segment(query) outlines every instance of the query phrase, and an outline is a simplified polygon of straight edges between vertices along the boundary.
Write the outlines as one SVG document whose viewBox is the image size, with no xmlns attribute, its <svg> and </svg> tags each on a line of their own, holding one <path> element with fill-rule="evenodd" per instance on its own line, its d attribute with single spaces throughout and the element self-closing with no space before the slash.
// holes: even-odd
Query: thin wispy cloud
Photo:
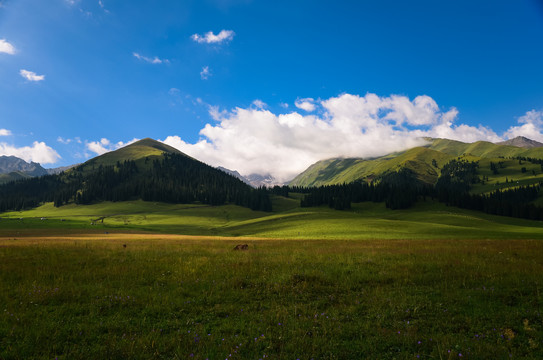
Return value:
<svg viewBox="0 0 543 360">
<path fill-rule="evenodd" d="M 13 133 L 9 130 L 5 129 L 0 129 L 0 136 L 11 136 L 12 134 Z"/>
<path fill-rule="evenodd" d="M 109 13 L 109 10 L 105 8 L 104 2 L 102 0 L 98 0 L 98 4 L 101 9 L 106 13 Z"/>
<path fill-rule="evenodd" d="M 64 138 L 60 136 L 57 138 L 57 142 L 61 143 L 65 145 L 67 145 L 71 143 L 76 143 L 81 144 L 82 142 L 80 138 L 78 137 L 76 137 L 72 139 L 68 138 Z"/>
<path fill-rule="evenodd" d="M 268 105 L 266 103 L 259 99 L 257 99 L 252 102 L 252 104 L 253 106 L 259 109 L 264 109 L 268 107 Z"/>
<path fill-rule="evenodd" d="M 6 53 L 4 54 L 14 55 L 16 51 L 15 47 L 5 39 L 0 39 L 0 53 Z"/>
<path fill-rule="evenodd" d="M 22 69 L 19 72 L 21 76 L 29 81 L 36 82 L 42 81 L 45 79 L 45 75 L 37 75 L 35 72 Z"/>
<path fill-rule="evenodd" d="M 59 136 L 56 141 L 66 145 L 71 143 L 71 139 L 65 139 Z"/>
<path fill-rule="evenodd" d="M 202 69 L 201 73 L 200 71 L 200 76 L 202 80 L 206 80 L 211 76 L 211 72 L 210 71 L 209 66 L 204 66 Z"/>
<path fill-rule="evenodd" d="M 307 112 L 312 112 L 314 111 L 316 107 L 314 103 L 316 101 L 312 98 L 305 98 L 303 99 L 297 99 L 295 102 L 295 106 L 298 108 L 303 110 Z"/>
<path fill-rule="evenodd" d="M 116 143 L 112 143 L 109 139 L 103 138 L 99 141 L 86 142 L 85 147 L 90 151 L 98 155 L 101 155 L 108 152 L 115 150 L 133 143 L 140 139 L 134 138 L 127 142 L 120 141 Z"/>
<path fill-rule="evenodd" d="M 159 59 L 161 58 L 154 56 L 156 57 L 151 58 L 147 57 L 135 52 L 133 52 L 133 56 L 142 61 L 153 64 L 158 64 L 169 63 L 169 60 L 167 59 Z"/>
<path fill-rule="evenodd" d="M 197 34 L 193 34 L 191 37 L 193 40 L 199 43 L 214 44 L 220 44 L 224 42 L 231 41 L 235 35 L 234 31 L 230 30 L 222 30 L 216 35 L 211 31 L 210 31 L 202 35 Z"/>
</svg>

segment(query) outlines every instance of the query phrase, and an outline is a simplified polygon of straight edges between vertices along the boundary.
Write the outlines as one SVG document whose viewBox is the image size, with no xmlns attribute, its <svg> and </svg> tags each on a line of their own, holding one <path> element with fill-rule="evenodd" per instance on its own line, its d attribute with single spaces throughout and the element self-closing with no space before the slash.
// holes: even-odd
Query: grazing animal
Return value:
<svg viewBox="0 0 543 360">
<path fill-rule="evenodd" d="M 123 244 L 123 248 L 126 248 L 128 246 L 125 244 Z"/>
<path fill-rule="evenodd" d="M 234 247 L 234 250 L 248 250 L 248 244 L 239 244 Z"/>
</svg>

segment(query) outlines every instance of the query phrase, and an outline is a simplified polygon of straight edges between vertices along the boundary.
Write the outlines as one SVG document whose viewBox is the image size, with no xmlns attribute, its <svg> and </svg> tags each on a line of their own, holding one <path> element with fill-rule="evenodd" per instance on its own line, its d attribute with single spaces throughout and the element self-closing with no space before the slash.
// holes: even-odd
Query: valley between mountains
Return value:
<svg viewBox="0 0 543 360">
<path fill-rule="evenodd" d="M 427 145 L 372 159 L 348 158 L 330 159 L 319 161 L 297 176 L 287 185 L 252 187 L 252 182 L 234 170 L 211 167 L 194 159 L 167 145 L 151 139 L 145 139 L 64 170 L 58 169 L 45 170 L 38 164 L 5 158 L 2 163 L 6 183 L 0 187 L 0 211 L 35 211 L 49 203 L 53 203 L 52 212 L 61 211 L 63 206 L 96 206 L 105 201 L 122 206 L 122 202 L 139 200 L 172 204 L 210 205 L 217 206 L 233 205 L 248 208 L 254 211 L 273 212 L 326 205 L 337 210 L 352 209 L 352 204 L 373 203 L 370 207 L 382 203 L 389 209 L 409 209 L 425 201 L 498 215 L 535 220 L 543 220 L 541 184 L 543 180 L 543 145 L 525 138 L 517 138 L 500 144 L 486 142 L 466 143 L 444 139 L 427 139 Z M 47 217 L 47 211 L 42 211 L 40 217 Z"/>
</svg>

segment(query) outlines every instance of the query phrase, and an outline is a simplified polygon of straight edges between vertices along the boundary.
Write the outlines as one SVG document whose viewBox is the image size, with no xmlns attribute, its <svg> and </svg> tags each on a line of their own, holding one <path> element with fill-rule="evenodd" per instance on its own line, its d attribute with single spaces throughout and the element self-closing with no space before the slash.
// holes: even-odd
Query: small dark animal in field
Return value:
<svg viewBox="0 0 543 360">
<path fill-rule="evenodd" d="M 248 250 L 248 244 L 239 244 L 235 246 L 233 250 Z"/>
<path fill-rule="evenodd" d="M 123 244 L 123 248 L 126 248 L 128 246 L 125 244 Z"/>
</svg>

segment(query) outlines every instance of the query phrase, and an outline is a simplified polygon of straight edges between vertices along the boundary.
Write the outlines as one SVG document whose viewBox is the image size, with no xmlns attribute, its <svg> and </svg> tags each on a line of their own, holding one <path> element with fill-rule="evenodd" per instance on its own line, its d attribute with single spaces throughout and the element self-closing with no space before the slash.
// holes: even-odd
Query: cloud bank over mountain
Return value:
<svg viewBox="0 0 543 360">
<path fill-rule="evenodd" d="M 523 136 L 539 142 L 543 142 L 543 111 L 537 111 L 533 110 L 528 112 L 523 116 L 518 119 L 520 126 L 514 126 L 509 128 L 504 135 L 507 139 L 511 139 L 519 136 Z"/>
<path fill-rule="evenodd" d="M 33 161 L 42 164 L 50 164 L 55 163 L 61 158 L 59 154 L 54 149 L 47 145 L 43 142 L 34 141 L 32 146 L 28 146 L 18 147 L 5 143 L 4 142 L 0 143 L 0 155 L 15 156 L 29 162 Z"/>
<path fill-rule="evenodd" d="M 425 144 L 424 137 L 437 137 L 469 142 L 481 140 L 496 142 L 504 139 L 489 128 L 481 125 L 476 127 L 457 123 L 458 110 L 454 108 L 442 110 L 432 98 L 426 95 L 418 96 L 412 100 L 405 96 L 395 95 L 384 97 L 369 93 L 364 96 L 344 94 L 324 100 L 300 99 L 294 104 L 304 112 L 276 113 L 262 107 L 236 108 L 230 111 L 220 111 L 215 107 L 210 107 L 210 114 L 217 123 L 207 125 L 200 131 L 201 139 L 194 144 L 188 143 L 176 135 L 167 137 L 163 142 L 211 165 L 224 167 L 238 171 L 244 175 L 255 173 L 263 174 L 271 173 L 280 181 L 288 181 L 316 161 L 333 157 L 375 157 Z M 531 112 L 519 119 L 521 125 L 512 127 L 503 135 L 507 138 L 520 134 L 537 140 L 541 138 L 542 118 L 541 113 Z"/>
<path fill-rule="evenodd" d="M 410 100 L 407 96 L 394 95 L 382 97 L 368 92 L 365 96 L 345 94 L 327 99 L 304 98 L 295 100 L 296 111 L 287 112 L 288 107 L 281 106 L 281 111 L 272 111 L 269 106 L 260 100 L 256 100 L 246 108 L 238 107 L 228 110 L 209 105 L 208 112 L 213 121 L 200 130 L 200 140 L 194 143 L 187 142 L 177 135 L 168 136 L 162 141 L 197 159 L 214 166 L 220 166 L 237 171 L 246 176 L 252 174 L 273 175 L 278 182 L 287 182 L 318 160 L 335 157 L 376 157 L 426 144 L 425 137 L 445 138 L 467 142 L 482 140 L 496 142 L 520 136 L 543 142 L 543 111 L 532 110 L 517 119 L 518 124 L 510 127 L 501 136 L 487 126 L 474 126 L 458 123 L 458 112 L 457 108 L 442 109 L 430 96 L 422 95 Z M 43 142 L 36 142 L 31 146 L 17 147 L 0 141 L 0 155 L 14 155 L 26 160 L 47 164 L 57 162 L 60 158 L 58 153 Z M 100 155 L 127 145 L 137 140 L 113 142 L 104 137 L 98 141 L 82 140 L 72 141 L 59 138 L 62 144 L 82 145 L 86 158 L 93 154 Z M 9 136 L 11 131 L 0 128 L 0 135 Z"/>
</svg>

